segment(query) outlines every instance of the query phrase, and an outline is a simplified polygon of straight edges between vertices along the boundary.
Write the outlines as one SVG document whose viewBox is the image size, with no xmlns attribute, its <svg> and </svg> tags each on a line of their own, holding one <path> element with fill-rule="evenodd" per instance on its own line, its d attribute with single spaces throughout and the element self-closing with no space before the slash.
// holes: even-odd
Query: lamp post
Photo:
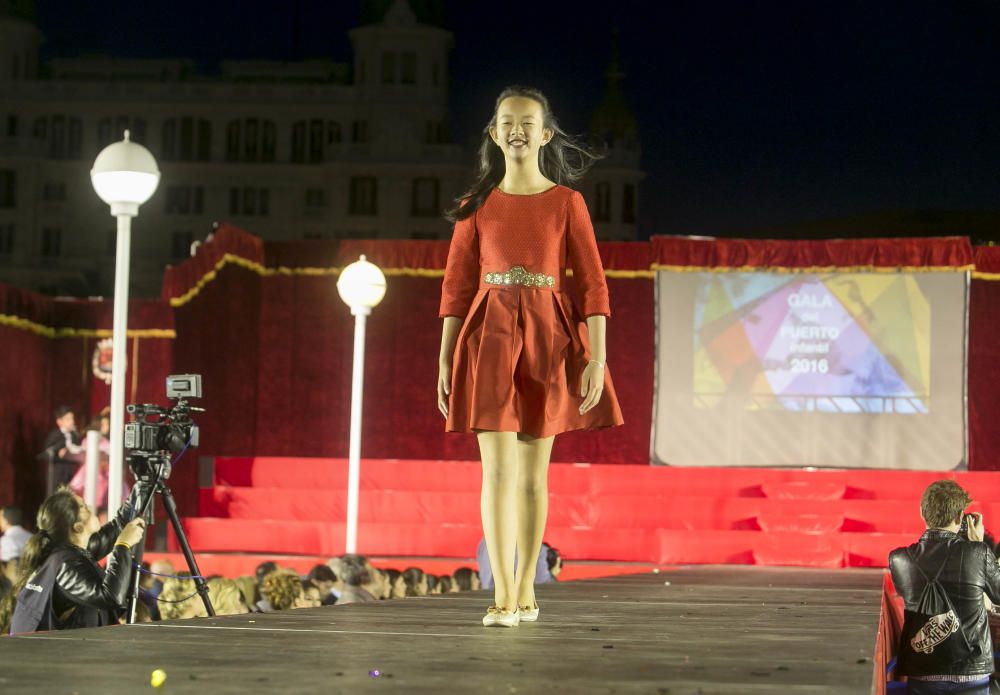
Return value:
<svg viewBox="0 0 1000 695">
<path fill-rule="evenodd" d="M 131 218 L 137 216 L 139 206 L 150 198 L 158 186 L 160 175 L 156 162 L 151 153 L 142 145 L 129 141 L 130 133 L 126 129 L 123 141 L 110 144 L 100 152 L 91 171 L 91 180 L 97 195 L 110 206 L 111 215 L 117 218 L 117 235 L 113 316 L 109 478 L 108 501 L 108 516 L 112 519 L 121 503 L 124 450 L 123 445 L 125 380 L 127 347 L 127 321 L 129 282 Z"/>
<path fill-rule="evenodd" d="M 381 301 L 386 291 L 386 280 L 382 271 L 362 254 L 359 260 L 347 266 L 341 273 L 337 283 L 338 292 L 341 298 L 350 308 L 355 318 L 355 337 L 354 341 L 349 456 L 348 505 L 347 516 L 346 553 L 356 553 L 359 497 L 362 400 L 366 317 L 371 313 L 371 309 Z"/>
</svg>

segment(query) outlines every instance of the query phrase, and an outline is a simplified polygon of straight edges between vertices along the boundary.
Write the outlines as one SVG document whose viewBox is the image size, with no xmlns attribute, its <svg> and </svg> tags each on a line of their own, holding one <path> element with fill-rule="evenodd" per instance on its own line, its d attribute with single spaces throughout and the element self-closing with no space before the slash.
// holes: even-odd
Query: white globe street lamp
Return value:
<svg viewBox="0 0 1000 695">
<path fill-rule="evenodd" d="M 364 364 L 364 353 L 366 318 L 385 295 L 386 287 L 385 276 L 377 266 L 367 261 L 365 255 L 361 255 L 359 260 L 343 269 L 337 283 L 338 293 L 356 318 L 353 363 L 349 456 L 348 502 L 346 542 L 346 553 L 357 552 L 357 536 L 359 496 L 362 399 Z"/>
<path fill-rule="evenodd" d="M 127 353 L 127 322 L 129 283 L 131 218 L 137 215 L 139 206 L 150 198 L 158 186 L 160 175 L 156 162 L 151 153 L 142 145 L 129 141 L 130 133 L 126 129 L 123 141 L 111 144 L 98 154 L 91 172 L 92 184 L 99 197 L 110 206 L 112 216 L 117 217 L 117 236 L 113 314 L 110 446 L 108 505 L 108 517 L 112 519 L 120 505 L 122 495 L 125 376 Z"/>
</svg>

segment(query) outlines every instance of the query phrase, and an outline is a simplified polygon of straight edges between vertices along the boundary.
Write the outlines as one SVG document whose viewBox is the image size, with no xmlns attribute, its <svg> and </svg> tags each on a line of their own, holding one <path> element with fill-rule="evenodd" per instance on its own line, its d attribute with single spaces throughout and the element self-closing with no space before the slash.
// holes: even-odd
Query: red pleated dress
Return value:
<svg viewBox="0 0 1000 695">
<path fill-rule="evenodd" d="M 446 431 L 467 432 L 476 430 L 513 431 L 541 438 L 571 430 L 602 428 L 624 424 L 609 368 L 604 369 L 604 389 L 599 403 L 587 413 L 579 414 L 581 375 L 590 357 L 585 317 L 598 314 L 610 317 L 608 290 L 590 217 L 582 194 L 560 184 L 540 193 L 528 195 L 507 194 L 495 188 L 476 212 L 455 225 L 444 276 L 439 316 L 457 316 L 464 320 L 455 345 Z M 572 270 L 582 312 L 578 311 L 561 283 L 567 268 Z M 527 284 L 516 284 L 520 271 L 515 270 L 510 283 L 511 269 L 518 265 L 534 278 Z"/>
</svg>

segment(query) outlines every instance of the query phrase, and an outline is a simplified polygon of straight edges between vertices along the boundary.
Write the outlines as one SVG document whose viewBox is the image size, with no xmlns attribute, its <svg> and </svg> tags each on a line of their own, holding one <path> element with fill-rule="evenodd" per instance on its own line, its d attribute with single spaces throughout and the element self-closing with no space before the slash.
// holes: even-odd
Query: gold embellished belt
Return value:
<svg viewBox="0 0 1000 695">
<path fill-rule="evenodd" d="M 554 287 L 555 281 L 554 276 L 542 273 L 530 273 L 522 266 L 518 265 L 511 267 L 507 272 L 496 272 L 486 273 L 484 277 L 484 282 L 488 284 L 501 285 L 513 285 L 511 284 L 539 287 Z"/>
</svg>

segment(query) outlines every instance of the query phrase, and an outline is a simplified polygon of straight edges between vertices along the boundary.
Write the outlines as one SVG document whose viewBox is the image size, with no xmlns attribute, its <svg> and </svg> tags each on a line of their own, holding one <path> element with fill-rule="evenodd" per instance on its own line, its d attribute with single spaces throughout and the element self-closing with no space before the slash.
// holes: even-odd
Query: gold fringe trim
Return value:
<svg viewBox="0 0 1000 695">
<path fill-rule="evenodd" d="M 751 266 L 730 267 L 726 266 L 687 266 L 652 264 L 652 269 L 659 271 L 686 272 L 709 272 L 714 273 L 737 272 L 758 272 L 795 274 L 806 273 L 851 272 L 864 272 L 887 273 L 910 272 L 914 273 L 929 272 L 962 272 L 974 270 L 975 265 L 951 266 L 896 266 L 892 267 L 867 265 L 859 266 L 829 266 L 793 267 L 775 266 L 771 267 Z"/>
<path fill-rule="evenodd" d="M 1000 273 L 983 272 L 979 271 L 972 271 L 972 278 L 977 280 L 996 281 L 1000 281 Z"/>
<path fill-rule="evenodd" d="M 112 329 L 92 329 L 56 328 L 42 325 L 23 318 L 4 314 L 0 314 L 0 325 L 29 331 L 47 338 L 108 338 L 113 336 Z M 127 331 L 127 338 L 145 338 L 176 339 L 176 332 L 171 329 L 131 329 Z"/>
<path fill-rule="evenodd" d="M 732 267 L 711 267 L 652 264 L 648 270 L 627 270 L 605 269 L 605 277 L 623 279 L 653 279 L 657 271 L 688 272 L 770 272 L 781 273 L 860 272 L 894 273 L 903 272 L 953 272 L 974 271 L 974 265 L 938 267 L 911 266 L 893 267 L 883 267 L 870 265 L 858 266 L 817 266 L 800 268 L 779 266 L 773 267 L 746 266 Z M 233 254 L 225 254 L 214 267 L 198 280 L 195 285 L 181 296 L 169 299 L 171 307 L 181 307 L 195 298 L 207 285 L 215 280 L 219 272 L 228 264 L 233 264 L 257 274 L 262 277 L 279 276 L 336 276 L 342 271 L 340 267 L 311 267 L 291 268 L 287 267 L 267 268 L 261 264 Z M 415 268 L 383 268 L 383 273 L 388 277 L 395 276 L 433 278 L 443 277 L 445 269 Z M 975 279 L 1000 279 L 1000 274 L 972 273 Z M 567 269 L 567 275 L 572 276 L 572 269 Z"/>
</svg>

